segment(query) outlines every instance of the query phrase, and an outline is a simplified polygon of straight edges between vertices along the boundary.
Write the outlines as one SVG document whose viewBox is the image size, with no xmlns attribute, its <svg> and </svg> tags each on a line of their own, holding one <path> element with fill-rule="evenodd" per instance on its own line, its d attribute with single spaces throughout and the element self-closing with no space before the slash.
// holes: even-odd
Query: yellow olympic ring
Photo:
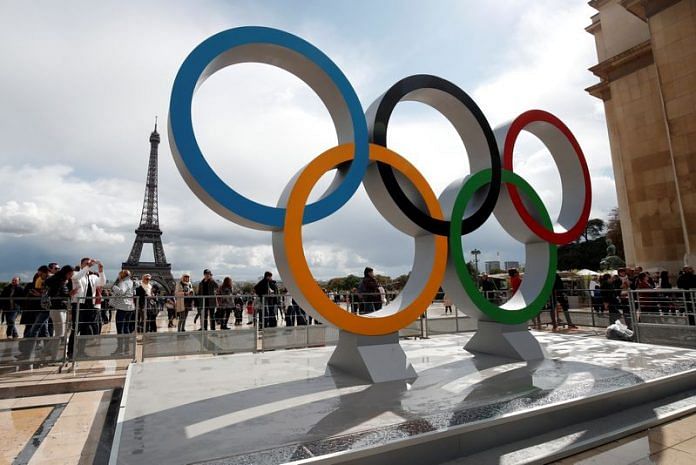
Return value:
<svg viewBox="0 0 696 465">
<path fill-rule="evenodd" d="M 339 328 L 356 334 L 369 335 L 379 335 L 397 332 L 418 318 L 428 308 L 439 289 L 444 277 L 447 261 L 447 238 L 439 235 L 431 236 L 434 243 L 434 253 L 431 273 L 420 294 L 407 306 L 399 311 L 384 316 L 374 315 L 359 316 L 351 313 L 340 307 L 328 298 L 311 274 L 304 252 L 302 241 L 302 224 L 306 202 L 315 184 L 325 173 L 354 158 L 354 148 L 352 144 L 343 144 L 328 150 L 310 162 L 299 175 L 288 197 L 283 238 L 289 269 L 307 302 L 328 322 Z M 378 161 L 388 164 L 405 176 L 419 192 L 425 202 L 429 212 L 434 218 L 442 219 L 443 215 L 438 199 L 420 172 L 405 159 L 396 153 L 382 146 L 370 144 L 369 149 L 370 164 Z"/>
</svg>

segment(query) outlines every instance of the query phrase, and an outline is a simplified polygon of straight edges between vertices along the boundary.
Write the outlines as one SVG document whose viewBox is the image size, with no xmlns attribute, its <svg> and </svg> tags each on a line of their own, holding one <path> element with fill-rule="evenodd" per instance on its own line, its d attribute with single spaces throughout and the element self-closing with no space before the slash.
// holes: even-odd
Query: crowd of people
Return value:
<svg viewBox="0 0 696 465">
<path fill-rule="evenodd" d="M 610 320 L 614 321 L 622 316 L 629 327 L 631 326 L 631 316 L 629 306 L 629 295 L 630 291 L 640 290 L 645 291 L 662 289 L 666 292 L 638 292 L 638 303 L 641 313 L 670 313 L 675 314 L 678 310 L 685 311 L 688 316 L 690 325 L 694 324 L 693 308 L 689 299 L 685 299 L 683 306 L 678 305 L 674 298 L 676 294 L 667 291 L 675 288 L 667 271 L 650 274 L 639 266 L 635 268 L 622 268 L 618 270 L 616 276 L 606 273 L 601 276 L 593 276 L 590 282 L 590 290 L 592 294 L 593 310 L 600 314 L 606 313 L 610 316 Z M 686 266 L 679 273 L 676 284 L 676 288 L 686 291 L 696 289 L 696 278 L 693 267 Z"/>
<path fill-rule="evenodd" d="M 114 322 L 117 334 L 158 332 L 158 316 L 166 311 L 168 328 L 184 333 L 190 326 L 190 315 L 194 314 L 193 325 L 199 324 L 198 330 L 226 330 L 233 326 L 245 325 L 243 316 L 247 316 L 246 325 L 258 324 L 261 328 L 278 327 L 278 318 L 283 318 L 286 326 L 301 326 L 315 323 L 286 291 L 279 288 L 271 272 L 265 272 L 263 277 L 253 288 L 253 295 L 244 295 L 228 275 L 218 284 L 210 269 L 205 269 L 199 283 L 195 286 L 189 273 L 183 273 L 174 286 L 173 295 L 169 295 L 146 273 L 137 280 L 128 269 L 121 269 L 113 283 L 108 286 L 102 261 L 87 257 L 81 260 L 79 266 L 59 266 L 56 262 L 40 266 L 31 281 L 24 286 L 16 275 L 0 294 L 0 309 L 6 328 L 6 338 L 20 338 L 18 327 L 24 326 L 23 338 L 51 337 L 62 338 L 68 335 L 68 356 L 72 355 L 75 335 L 100 335 L 105 324 Z M 367 267 L 358 288 L 346 296 L 326 290 L 327 297 L 337 303 L 346 301 L 347 309 L 364 315 L 380 309 L 385 302 L 385 291 L 376 280 L 373 269 Z"/>
<path fill-rule="evenodd" d="M 218 283 L 211 270 L 205 269 L 199 283 L 195 286 L 189 273 L 183 273 L 173 289 L 173 295 L 169 295 L 146 274 L 136 280 L 127 269 L 121 270 L 112 284 L 108 286 L 101 261 L 86 256 L 76 267 L 51 263 L 39 267 L 31 281 L 24 286 L 16 275 L 0 294 L 0 307 L 8 338 L 19 338 L 18 326 L 24 326 L 23 338 L 62 337 L 68 336 L 68 356 L 72 353 L 75 335 L 101 335 L 103 325 L 114 320 L 117 334 L 158 331 L 158 316 L 166 311 L 168 329 L 184 332 L 190 327 L 190 314 L 197 330 L 226 330 L 233 326 L 246 325 L 258 324 L 262 328 L 278 327 L 278 319 L 283 318 L 286 326 L 313 324 L 313 320 L 285 290 L 279 288 L 270 271 L 253 287 L 253 295 L 244 295 L 228 276 Z M 629 308 L 629 294 L 630 290 L 673 289 L 668 272 L 649 274 L 638 268 L 619 269 L 616 275 L 593 276 L 589 284 L 593 310 L 600 314 L 607 313 L 612 321 L 622 317 L 631 327 L 631 314 Z M 376 279 L 372 268 L 366 267 L 360 285 L 345 293 L 324 290 L 329 299 L 357 314 L 367 314 L 380 310 L 388 301 L 385 291 Z M 556 274 L 550 303 L 551 322 L 555 330 L 559 323 L 557 315 L 562 310 L 568 327 L 573 328 L 566 291 L 560 276 Z M 650 293 L 637 296 L 641 312 L 676 311 L 670 295 Z M 489 301 L 500 304 L 503 298 L 494 281 L 484 273 L 478 281 L 479 289 Z M 696 289 L 696 276 L 692 267 L 684 267 L 676 283 L 681 290 Z M 510 269 L 507 290 L 514 294 L 522 284 L 522 277 L 516 269 Z M 452 304 L 448 296 L 444 296 L 445 315 L 452 312 Z M 690 322 L 694 324 L 693 310 L 686 304 Z M 541 326 L 538 316 L 534 324 Z"/>
</svg>

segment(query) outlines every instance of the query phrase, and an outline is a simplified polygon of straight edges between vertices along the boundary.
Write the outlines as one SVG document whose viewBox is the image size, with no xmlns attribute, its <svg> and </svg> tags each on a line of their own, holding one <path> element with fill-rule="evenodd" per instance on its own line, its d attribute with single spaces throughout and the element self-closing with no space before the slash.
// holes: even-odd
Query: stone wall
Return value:
<svg viewBox="0 0 696 465">
<path fill-rule="evenodd" d="M 604 101 L 627 261 L 627 265 L 640 265 L 647 269 L 664 268 L 674 272 L 683 265 L 687 248 L 691 249 L 690 263 L 695 262 L 696 242 L 696 0 L 667 1 L 661 0 L 597 0 L 590 2 L 599 12 L 587 30 L 595 36 L 600 63 L 590 69 L 600 78 L 600 83 L 587 90 Z"/>
</svg>

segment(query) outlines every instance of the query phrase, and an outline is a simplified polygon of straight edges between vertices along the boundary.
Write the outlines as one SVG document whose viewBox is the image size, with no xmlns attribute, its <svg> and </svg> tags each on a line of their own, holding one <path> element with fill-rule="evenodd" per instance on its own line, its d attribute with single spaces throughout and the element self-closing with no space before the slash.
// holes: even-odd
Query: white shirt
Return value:
<svg viewBox="0 0 696 465">
<path fill-rule="evenodd" d="M 84 300 L 88 287 L 90 281 L 91 283 L 93 300 L 96 300 L 97 291 L 97 287 L 102 287 L 107 283 L 103 272 L 99 272 L 98 275 L 90 275 L 90 267 L 84 267 L 78 272 L 73 274 L 72 280 L 73 290 L 77 290 L 77 292 L 72 298 L 72 302 L 75 303 L 79 302 L 84 304 Z"/>
</svg>

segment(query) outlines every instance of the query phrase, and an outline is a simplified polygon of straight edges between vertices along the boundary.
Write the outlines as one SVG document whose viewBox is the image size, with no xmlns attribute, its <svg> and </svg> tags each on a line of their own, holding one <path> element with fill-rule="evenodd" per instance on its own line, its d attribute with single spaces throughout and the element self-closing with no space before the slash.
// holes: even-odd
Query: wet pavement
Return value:
<svg viewBox="0 0 696 465">
<path fill-rule="evenodd" d="M 470 335 L 440 336 L 423 341 L 402 341 L 402 345 L 420 376 L 411 383 L 399 382 L 370 385 L 350 377 L 325 375 L 325 367 L 332 348 L 308 349 L 256 354 L 243 354 L 199 360 L 153 361 L 134 366 L 128 387 L 118 451 L 119 463 L 131 465 L 150 463 L 205 463 L 216 464 L 275 463 L 380 444 L 424 433 L 607 392 L 696 368 L 696 351 L 648 345 L 615 342 L 596 338 L 536 333 L 550 355 L 548 360 L 530 364 L 489 357 L 473 357 L 461 349 Z"/>
</svg>

